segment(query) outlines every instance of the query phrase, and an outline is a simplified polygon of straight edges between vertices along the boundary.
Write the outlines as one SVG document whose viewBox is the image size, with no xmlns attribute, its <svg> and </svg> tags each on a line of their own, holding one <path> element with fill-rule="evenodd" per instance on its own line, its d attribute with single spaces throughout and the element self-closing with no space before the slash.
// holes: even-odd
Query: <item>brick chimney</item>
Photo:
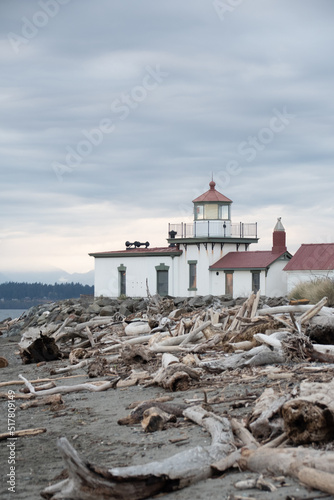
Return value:
<svg viewBox="0 0 334 500">
<path fill-rule="evenodd" d="M 286 242 L 286 234 L 285 229 L 281 221 L 281 217 L 279 217 L 275 226 L 273 233 L 273 242 L 272 253 L 282 253 L 286 251 L 287 251 Z"/>
</svg>

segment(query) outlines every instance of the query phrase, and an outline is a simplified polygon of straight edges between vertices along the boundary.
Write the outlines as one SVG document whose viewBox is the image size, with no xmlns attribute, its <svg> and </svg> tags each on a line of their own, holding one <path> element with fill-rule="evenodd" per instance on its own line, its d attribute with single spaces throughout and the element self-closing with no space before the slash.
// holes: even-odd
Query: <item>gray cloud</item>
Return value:
<svg viewBox="0 0 334 500">
<path fill-rule="evenodd" d="M 297 0 L 293 1 L 248 0 L 222 14 L 217 5 L 234 3 L 194 0 L 190 3 L 172 1 L 112 2 L 105 0 L 41 0 L 34 2 L 3 0 L 0 7 L 1 121 L 1 143 L 0 253 L 4 266 L 29 265 L 35 254 L 41 262 L 51 262 L 47 254 L 51 246 L 53 263 L 70 271 L 86 271 L 93 266 L 86 253 L 101 245 L 116 249 L 123 236 L 122 227 L 134 231 L 136 217 L 147 228 L 147 239 L 158 237 L 154 219 L 161 220 L 161 237 L 157 244 L 164 244 L 167 221 L 191 215 L 191 200 L 207 189 L 212 173 L 220 190 L 234 201 L 233 214 L 241 220 L 253 216 L 265 232 L 273 226 L 279 210 L 284 212 L 286 226 L 294 227 L 290 240 L 295 249 L 305 240 L 312 241 L 315 226 L 319 237 L 329 239 L 333 212 L 332 140 L 333 94 L 333 68 L 331 63 L 333 3 L 328 0 Z M 273 118 L 284 111 L 294 116 L 280 130 Z M 75 263 L 69 253 L 77 255 Z"/>
</svg>

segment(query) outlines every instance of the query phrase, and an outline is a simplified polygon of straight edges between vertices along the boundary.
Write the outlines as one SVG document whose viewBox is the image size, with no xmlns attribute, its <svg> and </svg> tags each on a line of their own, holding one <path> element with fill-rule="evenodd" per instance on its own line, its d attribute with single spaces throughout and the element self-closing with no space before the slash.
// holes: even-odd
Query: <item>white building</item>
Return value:
<svg viewBox="0 0 334 500">
<path fill-rule="evenodd" d="M 257 224 L 232 223 L 231 214 L 232 201 L 215 189 L 215 183 L 211 181 L 209 190 L 194 200 L 194 223 L 169 224 L 168 237 L 169 247 L 148 248 L 149 244 L 133 243 L 126 242 L 127 249 L 88 254 L 95 258 L 95 296 L 116 297 L 122 295 L 134 297 L 142 297 L 147 295 L 146 281 L 151 293 L 174 296 L 219 295 L 246 296 L 253 290 L 261 289 L 261 293 L 270 296 L 286 295 L 286 277 L 282 269 L 291 257 L 285 246 L 285 231 L 280 221 L 276 225 L 273 236 L 273 248 L 269 251 L 249 252 L 249 244 L 258 242 L 257 231 Z"/>
<path fill-rule="evenodd" d="M 302 244 L 290 261 L 287 264 L 284 269 L 287 275 L 287 288 L 289 294 L 295 286 L 302 282 L 311 281 L 315 279 L 328 277 L 329 278 L 334 279 L 334 243 L 324 243 L 322 244 Z"/>
</svg>

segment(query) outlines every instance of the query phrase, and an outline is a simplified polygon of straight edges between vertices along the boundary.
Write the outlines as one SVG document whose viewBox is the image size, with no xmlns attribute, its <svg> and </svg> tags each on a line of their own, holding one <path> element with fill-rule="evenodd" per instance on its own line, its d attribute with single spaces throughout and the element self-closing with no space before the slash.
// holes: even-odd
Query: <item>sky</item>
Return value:
<svg viewBox="0 0 334 500">
<path fill-rule="evenodd" d="M 258 222 L 259 243 L 249 250 L 271 249 L 272 230 L 279 216 L 286 229 L 288 250 L 293 254 L 302 243 L 334 243 L 333 92 L 334 2 L 330 0 L 143 0 L 0 0 L 0 118 L 1 136 L 0 173 L 0 270 L 39 270 L 55 267 L 71 272 L 86 272 L 94 268 L 94 259 L 87 253 L 125 249 L 125 241 L 149 241 L 151 246 L 166 246 L 168 223 L 192 221 L 192 200 L 207 190 L 212 177 L 216 183 L 216 189 L 232 200 L 232 222 Z"/>
</svg>

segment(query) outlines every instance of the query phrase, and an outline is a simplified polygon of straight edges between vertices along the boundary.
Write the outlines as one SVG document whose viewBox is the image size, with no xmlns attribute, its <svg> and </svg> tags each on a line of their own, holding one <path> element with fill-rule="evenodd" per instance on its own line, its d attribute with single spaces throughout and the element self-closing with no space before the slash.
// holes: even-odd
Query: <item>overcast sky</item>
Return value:
<svg viewBox="0 0 334 500">
<path fill-rule="evenodd" d="M 70 272 L 86 272 L 95 266 L 89 252 L 123 249 L 125 240 L 150 241 L 151 246 L 165 246 L 169 222 L 192 221 L 192 200 L 207 190 L 212 174 L 219 191 L 233 200 L 232 222 L 258 222 L 259 243 L 249 249 L 270 249 L 272 229 L 280 216 L 286 229 L 288 248 L 293 254 L 301 243 L 334 242 L 333 173 L 334 143 L 333 125 L 334 83 L 333 78 L 334 4 L 332 0 L 81 0 L 0 0 L 1 126 L 0 271 L 12 269 L 39 269 L 55 266 Z"/>
</svg>

